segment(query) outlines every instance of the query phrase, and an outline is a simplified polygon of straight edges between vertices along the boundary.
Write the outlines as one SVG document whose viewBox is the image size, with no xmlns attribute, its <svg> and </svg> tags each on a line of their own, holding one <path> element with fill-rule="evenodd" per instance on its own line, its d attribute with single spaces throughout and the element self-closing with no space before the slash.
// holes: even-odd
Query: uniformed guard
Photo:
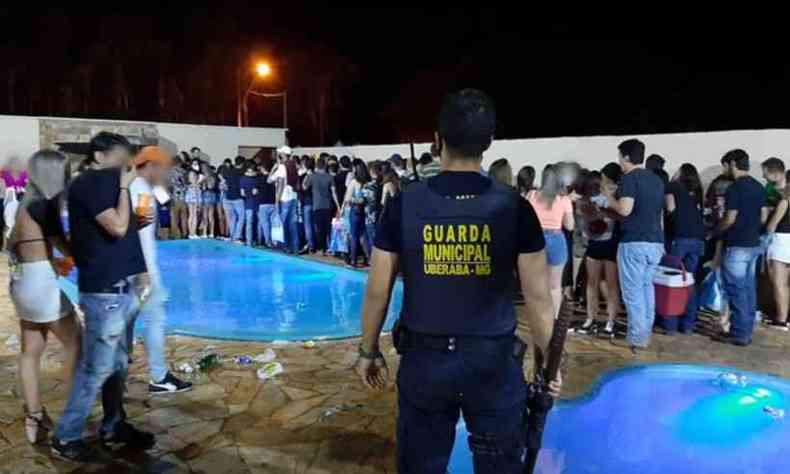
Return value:
<svg viewBox="0 0 790 474">
<path fill-rule="evenodd" d="M 442 105 L 435 141 L 441 152 L 442 174 L 409 186 L 401 195 L 388 203 L 378 227 L 363 311 L 363 333 L 356 370 L 366 387 L 382 390 L 388 386 L 389 373 L 379 348 L 379 339 L 397 272 L 403 271 L 404 297 L 402 316 L 393 334 L 398 351 L 402 356 L 397 380 L 399 392 L 398 445 L 397 460 L 400 474 L 445 474 L 454 442 L 458 418 L 462 411 L 470 434 L 468 440 L 477 474 L 523 472 L 526 385 L 522 371 L 527 328 L 538 348 L 545 350 L 550 338 L 554 319 L 541 226 L 532 207 L 513 190 L 480 174 L 482 155 L 492 142 L 495 128 L 495 113 L 492 101 L 481 91 L 468 89 L 448 96 Z M 527 307 L 517 318 L 513 302 L 513 271 L 517 266 Z M 551 395 L 559 395 L 561 380 L 550 383 Z"/>
</svg>

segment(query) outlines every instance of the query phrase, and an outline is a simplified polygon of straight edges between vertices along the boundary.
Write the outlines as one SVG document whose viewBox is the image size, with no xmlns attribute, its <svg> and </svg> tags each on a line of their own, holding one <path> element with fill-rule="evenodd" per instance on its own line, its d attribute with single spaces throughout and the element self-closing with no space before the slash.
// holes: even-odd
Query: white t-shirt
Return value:
<svg viewBox="0 0 790 474">
<path fill-rule="evenodd" d="M 271 175 L 268 179 L 269 182 L 272 183 L 278 179 L 282 179 L 285 184 L 282 193 L 280 200 L 282 202 L 288 202 L 297 199 L 297 194 L 291 186 L 287 184 L 287 171 L 285 165 L 280 164 L 274 174 Z"/>
<path fill-rule="evenodd" d="M 154 191 L 152 186 L 142 177 L 136 177 L 129 187 L 133 212 L 137 208 L 141 194 L 147 194 L 151 196 L 149 202 L 149 208 L 153 212 L 154 220 L 151 224 L 139 230 L 139 234 L 141 246 L 148 271 L 152 282 L 152 286 L 157 287 L 161 287 L 160 273 L 157 261 L 156 238 L 156 232 L 158 216 L 157 202 L 154 196 Z"/>
</svg>

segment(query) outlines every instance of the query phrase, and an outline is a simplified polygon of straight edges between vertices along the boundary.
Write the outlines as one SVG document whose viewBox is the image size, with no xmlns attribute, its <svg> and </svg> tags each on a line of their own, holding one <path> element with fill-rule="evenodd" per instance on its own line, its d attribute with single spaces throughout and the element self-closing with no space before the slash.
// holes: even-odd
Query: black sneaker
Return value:
<svg viewBox="0 0 790 474">
<path fill-rule="evenodd" d="M 751 345 L 751 341 L 743 341 L 734 337 L 728 333 L 721 333 L 711 337 L 712 341 L 743 347 Z"/>
<path fill-rule="evenodd" d="M 112 448 L 116 446 L 123 445 L 130 447 L 142 449 L 149 449 L 155 445 L 155 436 L 151 433 L 139 430 L 130 424 L 124 421 L 119 423 L 116 427 L 115 432 L 111 434 L 104 433 L 100 433 L 100 438 L 103 445 L 107 448 Z"/>
<path fill-rule="evenodd" d="M 158 382 L 149 381 L 149 393 L 153 395 L 178 393 L 188 391 L 192 389 L 193 385 L 192 383 L 181 380 L 172 375 L 169 371 L 162 380 Z"/>
<path fill-rule="evenodd" d="M 774 320 L 767 320 L 767 319 L 763 321 L 765 326 L 771 329 L 787 332 L 790 331 L 790 325 L 787 321 L 783 322 L 779 322 Z"/>
<path fill-rule="evenodd" d="M 97 459 L 97 455 L 95 451 L 89 447 L 81 440 L 66 442 L 62 442 L 54 436 L 51 443 L 51 453 L 57 458 L 68 461 L 84 463 L 95 461 Z"/>
<path fill-rule="evenodd" d="M 611 339 L 610 344 L 617 347 L 629 349 L 632 355 L 636 355 L 640 352 L 644 351 L 648 348 L 644 347 L 638 346 L 631 344 L 626 340 L 621 340 Z"/>
</svg>

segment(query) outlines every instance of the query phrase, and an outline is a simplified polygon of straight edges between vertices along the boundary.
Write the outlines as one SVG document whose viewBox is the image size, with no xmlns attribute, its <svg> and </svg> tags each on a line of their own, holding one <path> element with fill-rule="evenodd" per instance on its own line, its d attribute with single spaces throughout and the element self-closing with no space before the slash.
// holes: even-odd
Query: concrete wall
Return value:
<svg viewBox="0 0 790 474">
<path fill-rule="evenodd" d="M 90 134 L 102 129 L 117 131 L 126 134 L 126 130 L 143 130 L 131 134 L 145 136 L 158 134 L 160 144 L 174 153 L 183 150 L 187 151 L 194 146 L 200 147 L 205 156 L 217 165 L 222 159 L 236 156 L 240 147 L 275 148 L 285 144 L 285 130 L 274 128 L 241 128 L 235 127 L 164 123 L 46 117 L 0 116 L 0 166 L 12 155 L 26 159 L 33 153 L 43 147 L 51 147 L 53 141 L 87 141 Z M 55 131 L 63 135 L 54 136 Z"/>
<path fill-rule="evenodd" d="M 39 120 L 34 117 L 6 116 L 0 116 L 0 168 L 4 167 L 8 159 L 15 156 L 26 160 L 30 155 L 39 149 Z"/>
<path fill-rule="evenodd" d="M 195 146 L 199 147 L 204 155 L 208 156 L 213 164 L 219 164 L 224 158 L 234 158 L 239 152 L 239 147 L 275 148 L 285 144 L 285 129 L 255 128 L 251 127 L 243 128 L 223 126 L 210 126 L 164 123 L 158 123 L 157 127 L 159 132 L 160 144 L 167 147 L 173 151 L 188 150 Z"/>
<path fill-rule="evenodd" d="M 576 161 L 591 169 L 599 169 L 608 162 L 618 160 L 617 145 L 626 138 L 636 137 L 645 142 L 648 154 L 657 153 L 667 159 L 667 168 L 671 175 L 683 162 L 692 162 L 698 169 L 707 183 L 719 173 L 721 156 L 727 151 L 734 148 L 743 148 L 750 154 L 753 164 L 753 171 L 756 176 L 760 175 L 758 163 L 771 156 L 790 160 L 790 130 L 742 130 L 736 131 L 619 136 L 569 137 L 534 139 L 496 140 L 484 155 L 484 168 L 498 158 L 506 157 L 510 162 L 516 174 L 522 166 L 531 165 L 540 173 L 544 165 L 561 161 Z M 344 154 L 351 155 L 367 160 L 377 160 L 386 159 L 394 153 L 399 153 L 405 157 L 409 156 L 409 144 L 399 144 L 329 148 L 297 148 L 296 153 L 311 154 L 326 151 L 339 156 Z M 415 144 L 415 153 L 418 157 L 423 152 L 429 150 L 429 144 Z"/>
</svg>

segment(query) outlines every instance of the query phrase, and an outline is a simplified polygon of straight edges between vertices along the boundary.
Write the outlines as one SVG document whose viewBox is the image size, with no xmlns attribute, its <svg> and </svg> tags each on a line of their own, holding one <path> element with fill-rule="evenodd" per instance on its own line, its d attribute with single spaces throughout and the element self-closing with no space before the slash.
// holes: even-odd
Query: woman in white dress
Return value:
<svg viewBox="0 0 790 474">
<path fill-rule="evenodd" d="M 8 244 L 10 269 L 10 295 L 20 320 L 21 344 L 19 371 L 25 405 L 25 429 L 28 440 L 34 443 L 42 440 L 53 425 L 41 403 L 39 388 L 40 360 L 46 346 L 48 333 L 52 332 L 64 345 L 64 393 L 69 393 L 80 349 L 80 328 L 73 306 L 60 289 L 58 276 L 68 274 L 73 264 L 68 256 L 65 189 L 71 173 L 65 156 L 57 152 L 46 150 L 35 153 L 29 161 L 30 179 L 23 199 L 19 206 Z M 54 257 L 55 247 L 66 257 Z"/>
</svg>

